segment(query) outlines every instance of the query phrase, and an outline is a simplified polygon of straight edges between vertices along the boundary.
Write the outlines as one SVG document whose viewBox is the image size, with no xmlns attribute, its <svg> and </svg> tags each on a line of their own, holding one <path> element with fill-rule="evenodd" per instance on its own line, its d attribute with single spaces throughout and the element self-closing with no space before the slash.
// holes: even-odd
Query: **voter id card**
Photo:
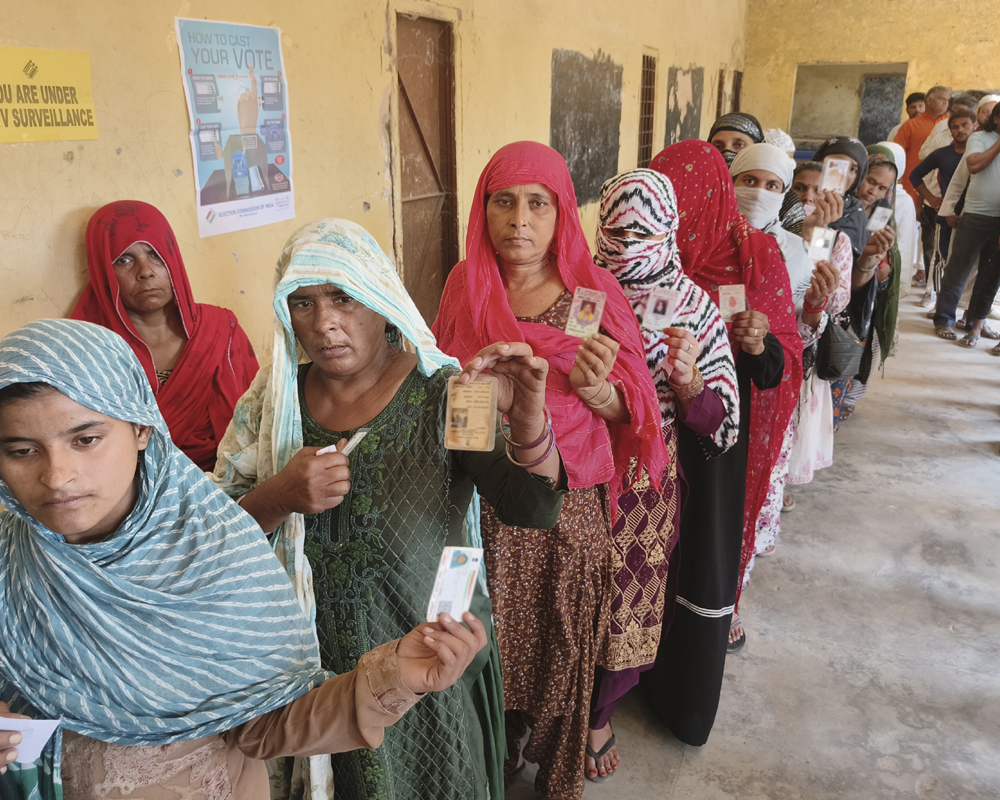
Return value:
<svg viewBox="0 0 1000 800">
<path fill-rule="evenodd" d="M 722 319 L 725 323 L 731 321 L 734 315 L 746 310 L 746 304 L 745 287 L 743 284 L 719 285 L 719 307 Z"/>
<path fill-rule="evenodd" d="M 483 550 L 479 548 L 465 547 L 445 547 L 440 560 L 427 612 L 427 621 L 436 622 L 439 614 L 446 613 L 459 622 L 463 614 L 470 609 L 483 558 Z"/>
<path fill-rule="evenodd" d="M 846 192 L 850 184 L 850 171 L 852 163 L 852 159 L 845 157 L 840 158 L 828 157 L 824 159 L 821 180 L 821 189 L 834 191 L 843 196 Z"/>
<path fill-rule="evenodd" d="M 607 293 L 579 286 L 574 293 L 571 307 L 565 330 L 567 334 L 585 339 L 590 338 L 599 333 L 600 325 L 606 300 Z"/>
<path fill-rule="evenodd" d="M 460 383 L 460 376 L 454 376 L 448 379 L 447 395 L 445 449 L 491 451 L 495 446 L 496 424 L 495 420 L 498 389 L 497 378 L 490 376 L 482 376 L 468 383 Z"/>
<path fill-rule="evenodd" d="M 664 287 L 658 287 L 652 291 L 648 299 L 642 321 L 641 327 L 648 330 L 660 331 L 672 326 L 674 316 L 680 300 L 680 291 Z"/>
<path fill-rule="evenodd" d="M 866 231 L 873 232 L 881 230 L 888 224 L 892 214 L 892 209 L 888 207 L 876 207 L 873 212 L 866 227 Z"/>
<path fill-rule="evenodd" d="M 829 228 L 814 228 L 808 248 L 808 255 L 814 263 L 825 260 L 829 260 L 836 242 L 837 235 L 837 231 Z"/>
</svg>

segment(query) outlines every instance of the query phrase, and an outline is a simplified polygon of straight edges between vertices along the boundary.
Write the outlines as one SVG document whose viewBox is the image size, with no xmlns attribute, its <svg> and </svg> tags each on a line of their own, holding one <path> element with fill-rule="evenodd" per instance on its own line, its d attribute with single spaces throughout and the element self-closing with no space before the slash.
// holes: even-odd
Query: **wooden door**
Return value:
<svg viewBox="0 0 1000 800">
<path fill-rule="evenodd" d="M 436 315 L 446 276 L 457 260 L 459 254 L 455 167 L 453 39 L 450 24 L 433 19 L 401 15 L 397 15 L 399 138 L 401 162 L 400 184 L 402 204 L 402 274 L 406 288 L 429 326 Z"/>
</svg>

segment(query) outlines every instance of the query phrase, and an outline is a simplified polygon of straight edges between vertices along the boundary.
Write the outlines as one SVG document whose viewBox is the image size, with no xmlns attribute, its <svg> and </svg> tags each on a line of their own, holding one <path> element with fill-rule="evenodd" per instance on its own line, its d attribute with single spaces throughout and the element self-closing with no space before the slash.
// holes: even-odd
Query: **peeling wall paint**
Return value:
<svg viewBox="0 0 1000 800">
<path fill-rule="evenodd" d="M 273 269 L 286 238 L 297 227 L 319 217 L 340 216 L 362 223 L 391 256 L 394 252 L 395 88 L 394 23 L 396 12 L 432 16 L 453 23 L 455 47 L 458 207 L 463 239 L 476 180 L 491 155 L 505 143 L 523 138 L 549 142 L 552 99 L 552 51 L 569 49 L 592 59 L 599 50 L 621 69 L 617 170 L 635 166 L 643 51 L 646 47 L 660 54 L 654 142 L 663 142 L 666 125 L 666 71 L 671 64 L 742 69 L 747 0 L 622 0 L 611 10 L 604 0 L 505 0 L 448 0 L 447 5 L 425 0 L 304 0 L 276 5 L 268 0 L 188 0 L 175 4 L 93 0 L 86 4 L 68 4 L 62 0 L 35 0 L 6 7 L 0 45 L 88 51 L 101 138 L 87 143 L 31 143 L 0 146 L 0 287 L 0 335 L 35 318 L 68 315 L 86 282 L 85 227 L 92 212 L 109 201 L 135 198 L 157 205 L 174 227 L 197 300 L 233 308 L 264 360 L 269 358 Z M 188 127 L 173 20 L 175 15 L 280 27 L 289 81 L 290 126 L 296 162 L 296 220 L 210 238 L 198 238 Z M 592 240 L 598 210 L 594 202 L 580 209 L 585 231 Z M 688 118 L 687 130 L 703 137 L 713 120 Z M 715 109 L 710 87 L 702 85 L 702 106 Z"/>
</svg>

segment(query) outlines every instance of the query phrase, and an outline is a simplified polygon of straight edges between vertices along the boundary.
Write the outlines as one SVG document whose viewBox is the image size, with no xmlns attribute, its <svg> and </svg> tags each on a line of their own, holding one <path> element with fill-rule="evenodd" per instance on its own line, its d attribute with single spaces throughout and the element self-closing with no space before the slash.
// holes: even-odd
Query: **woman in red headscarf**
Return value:
<svg viewBox="0 0 1000 800">
<path fill-rule="evenodd" d="M 258 363 L 251 344 L 231 310 L 195 302 L 177 242 L 166 218 L 153 206 L 139 201 L 122 201 L 103 206 L 89 220 L 86 241 L 90 281 L 71 316 L 107 327 L 125 339 L 137 356 L 151 384 L 174 443 L 201 468 L 210 472 L 216 464 L 216 449 L 232 417 L 234 407 L 258 371 Z"/>
<path fill-rule="evenodd" d="M 526 759 L 540 764 L 534 787 L 541 798 L 578 798 L 582 795 L 589 712 L 596 660 L 609 622 L 612 516 L 619 490 L 646 472 L 657 486 L 667 463 L 659 409 L 636 319 L 616 279 L 594 264 L 579 221 L 575 191 L 564 159 L 550 147 L 532 142 L 518 142 L 499 149 L 480 176 L 467 230 L 467 258 L 450 273 L 433 329 L 441 349 L 465 362 L 487 344 L 506 341 L 526 342 L 549 363 L 546 397 L 569 488 L 558 525 L 548 532 L 504 527 L 484 502 L 482 518 L 487 567 L 503 666 L 509 756 L 506 772 L 514 774 Z M 607 294 L 599 334 L 583 340 L 564 332 L 576 288 L 596 289 Z M 533 731 L 521 758 L 519 742 L 530 725 Z"/>
<path fill-rule="evenodd" d="M 780 453 L 785 430 L 796 405 L 802 378 L 802 341 L 797 324 L 788 272 L 775 239 L 751 227 L 738 211 L 733 184 L 721 153 L 707 143 L 687 139 L 669 147 L 654 157 L 649 167 L 667 176 L 675 189 L 679 207 L 678 250 L 682 269 L 718 304 L 721 285 L 743 284 L 748 310 L 736 314 L 727 326 L 735 360 L 740 399 L 740 430 L 736 445 L 722 455 L 685 469 L 691 490 L 683 522 L 703 532 L 700 556 L 707 577 L 690 596 L 679 597 L 674 621 L 661 638 L 656 665 L 642 677 L 653 709 L 679 739 L 693 745 L 704 744 L 715 720 L 730 632 L 736 649 L 745 641 L 737 613 L 739 591 L 748 561 L 753 553 L 757 518 L 768 492 L 772 469 Z"/>
</svg>

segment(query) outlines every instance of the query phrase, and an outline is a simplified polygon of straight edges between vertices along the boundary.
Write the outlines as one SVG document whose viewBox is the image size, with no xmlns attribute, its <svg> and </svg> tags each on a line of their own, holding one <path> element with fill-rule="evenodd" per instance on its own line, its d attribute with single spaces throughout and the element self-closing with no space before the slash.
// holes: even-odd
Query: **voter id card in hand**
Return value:
<svg viewBox="0 0 1000 800">
<path fill-rule="evenodd" d="M 605 292 L 578 286 L 574 293 L 570 311 L 565 328 L 567 334 L 584 339 L 590 338 L 599 333 L 601 320 L 607 296 Z"/>
<path fill-rule="evenodd" d="M 892 215 L 892 209 L 888 207 L 876 207 L 873 212 L 866 227 L 867 231 L 873 232 L 881 230 L 888 224 Z"/>
<path fill-rule="evenodd" d="M 648 330 L 661 331 L 666 328 L 671 327 L 674 315 L 680 299 L 680 291 L 663 287 L 658 287 L 652 291 L 646 305 L 641 327 Z"/>
<path fill-rule="evenodd" d="M 719 308 L 721 317 L 724 322 L 730 322 L 735 314 L 740 313 L 746 310 L 746 304 L 745 287 L 743 284 L 719 285 Z"/>
<path fill-rule="evenodd" d="M 811 260 L 815 263 L 830 259 L 837 239 L 837 231 L 829 228 L 814 228 L 808 248 L 808 254 Z"/>
<path fill-rule="evenodd" d="M 442 554 L 428 608 L 427 617 L 428 622 L 436 622 L 439 614 L 446 613 L 459 622 L 463 614 L 470 608 L 483 557 L 483 550 L 479 548 L 465 547 L 445 547 Z"/>
</svg>

